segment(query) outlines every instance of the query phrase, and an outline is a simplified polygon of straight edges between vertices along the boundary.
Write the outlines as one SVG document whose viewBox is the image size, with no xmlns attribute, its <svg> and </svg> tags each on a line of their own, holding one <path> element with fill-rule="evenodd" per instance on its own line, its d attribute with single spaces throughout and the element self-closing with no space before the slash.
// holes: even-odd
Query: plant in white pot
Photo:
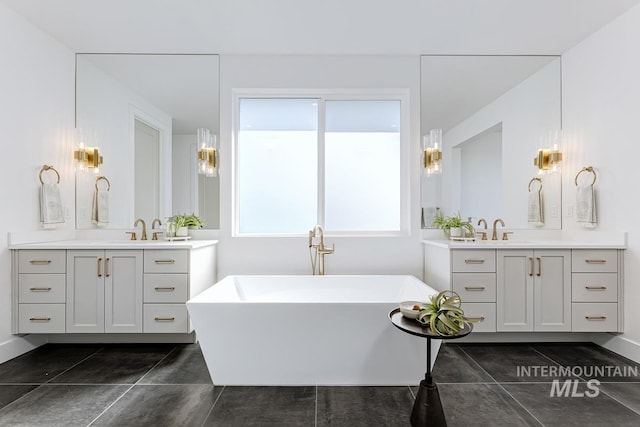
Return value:
<svg viewBox="0 0 640 427">
<path fill-rule="evenodd" d="M 176 214 L 168 219 L 168 229 L 169 235 L 173 235 L 177 237 L 183 237 L 188 235 L 188 228 L 202 228 L 205 224 L 203 220 L 198 216 L 193 213 L 189 215 L 185 214 Z"/>
<path fill-rule="evenodd" d="M 470 222 L 462 220 L 459 212 L 455 215 L 445 217 L 441 212 L 436 215 L 434 222 L 434 226 L 441 228 L 447 237 L 466 237 L 467 235 L 472 236 L 475 231 L 473 226 Z"/>
</svg>

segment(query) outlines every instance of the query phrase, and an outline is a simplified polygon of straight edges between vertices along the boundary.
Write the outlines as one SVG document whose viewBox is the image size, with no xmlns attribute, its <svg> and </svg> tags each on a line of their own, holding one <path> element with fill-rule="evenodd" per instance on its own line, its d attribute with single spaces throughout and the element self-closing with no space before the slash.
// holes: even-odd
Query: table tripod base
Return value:
<svg viewBox="0 0 640 427">
<path fill-rule="evenodd" d="M 427 383 L 424 379 L 420 383 L 418 393 L 413 408 L 410 420 L 412 427 L 426 426 L 433 427 L 446 427 L 446 422 L 437 386 L 434 382 Z"/>
</svg>

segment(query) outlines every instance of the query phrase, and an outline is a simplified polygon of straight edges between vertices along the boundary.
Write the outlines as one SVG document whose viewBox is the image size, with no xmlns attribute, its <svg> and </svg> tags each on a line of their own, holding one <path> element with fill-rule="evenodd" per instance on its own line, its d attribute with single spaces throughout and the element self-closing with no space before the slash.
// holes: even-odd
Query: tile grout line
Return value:
<svg viewBox="0 0 640 427">
<path fill-rule="evenodd" d="M 203 421 L 201 425 L 201 427 L 204 426 L 209 417 L 213 411 L 214 408 L 221 396 L 226 388 L 226 386 L 222 386 L 222 389 L 214 401 L 206 416 Z M 214 384 L 214 390 L 216 386 Z"/>
<path fill-rule="evenodd" d="M 118 397 L 90 422 L 87 426 L 88 427 L 92 425 L 103 415 L 120 400 L 134 387 L 152 370 L 156 367 L 163 361 L 175 350 L 176 346 L 175 345 L 172 349 L 155 364 L 142 376 L 133 384 Z"/>
<path fill-rule="evenodd" d="M 91 357 L 105 348 L 102 347 L 92 353 L 57 375 L 42 383 L 38 383 L 24 384 L 27 385 L 36 385 L 33 390 L 30 391 L 4 406 L 0 407 L 0 410 L 4 410 L 4 409 L 25 398 L 40 388 L 45 385 L 56 385 L 54 384 L 48 384 L 52 381 L 68 371 Z M 6 385 L 5 383 L 1 385 Z"/>
<path fill-rule="evenodd" d="M 640 415 L 640 410 L 637 410 L 629 406 L 613 396 L 605 391 L 598 388 L 599 391 L 622 406 L 626 408 L 639 415 Z M 534 350 L 548 359 L 563 367 L 566 366 L 552 358 L 552 357 L 545 354 L 541 351 L 537 349 L 532 346 Z M 583 381 L 587 383 L 587 380 L 581 376 L 576 376 Z M 629 383 L 633 384 L 638 382 L 617 382 L 620 383 Z M 600 382 L 600 384 L 608 384 L 605 382 Z"/>
<path fill-rule="evenodd" d="M 521 407 L 535 420 L 542 426 L 544 427 L 544 424 L 532 413 L 518 400 L 500 383 L 487 371 L 468 353 L 461 347 L 459 347 L 462 352 L 466 355 L 483 371 L 509 396 Z"/>
</svg>

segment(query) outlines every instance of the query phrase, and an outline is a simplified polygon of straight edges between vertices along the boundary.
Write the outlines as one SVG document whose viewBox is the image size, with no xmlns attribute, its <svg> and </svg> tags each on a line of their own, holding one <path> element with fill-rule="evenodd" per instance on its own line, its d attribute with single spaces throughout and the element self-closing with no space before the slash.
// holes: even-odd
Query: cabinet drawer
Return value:
<svg viewBox="0 0 640 427">
<path fill-rule="evenodd" d="M 456 250 L 458 249 L 452 251 L 452 264 L 453 272 L 496 272 L 496 259 L 495 250 Z"/>
<path fill-rule="evenodd" d="M 144 274 L 144 303 L 183 303 L 187 302 L 188 274 Z"/>
<path fill-rule="evenodd" d="M 618 310 L 618 303 L 572 303 L 572 332 L 617 332 Z"/>
<path fill-rule="evenodd" d="M 572 251 L 572 272 L 617 272 L 617 250 L 600 250 L 576 249 Z"/>
<path fill-rule="evenodd" d="M 19 304 L 18 312 L 18 333 L 65 333 L 65 304 Z"/>
<path fill-rule="evenodd" d="M 466 318 L 472 319 L 476 319 L 477 321 L 473 323 L 473 332 L 496 332 L 496 303 L 463 303 L 462 306 Z"/>
<path fill-rule="evenodd" d="M 66 273 L 66 250 L 20 250 L 18 255 L 19 261 L 19 273 Z"/>
<path fill-rule="evenodd" d="M 143 321 L 143 332 L 148 333 L 186 333 L 190 332 L 189 321 L 187 309 L 185 304 L 144 304 Z"/>
<path fill-rule="evenodd" d="M 496 302 L 496 273 L 452 273 L 452 289 L 459 294 L 463 303 L 482 302 Z"/>
<path fill-rule="evenodd" d="M 176 250 L 144 250 L 144 273 L 188 273 L 188 254 L 186 249 L 178 249 Z"/>
<path fill-rule="evenodd" d="M 19 274 L 19 290 L 18 301 L 21 303 L 65 303 L 65 284 L 66 274 Z"/>
<path fill-rule="evenodd" d="M 617 273 L 572 273 L 572 302 L 617 302 L 617 290 L 618 286 L 617 281 L 618 276 Z"/>
</svg>

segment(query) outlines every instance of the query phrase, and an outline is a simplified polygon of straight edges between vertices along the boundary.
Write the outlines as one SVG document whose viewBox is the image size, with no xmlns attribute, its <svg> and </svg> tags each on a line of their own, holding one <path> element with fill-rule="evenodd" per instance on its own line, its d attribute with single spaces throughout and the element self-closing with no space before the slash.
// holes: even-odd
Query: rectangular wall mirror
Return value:
<svg viewBox="0 0 640 427">
<path fill-rule="evenodd" d="M 97 227 L 91 221 L 92 200 L 97 176 L 104 176 L 109 180 L 109 220 L 105 227 L 115 229 L 130 228 L 136 218 L 143 218 L 149 225 L 154 218 L 165 219 L 175 213 L 196 213 L 204 219 L 206 228 L 219 229 L 219 178 L 198 175 L 196 129 L 207 128 L 214 135 L 219 135 L 219 56 L 194 54 L 76 54 L 76 126 L 86 133 L 105 159 L 98 175 L 91 172 L 76 172 L 76 229 L 89 229 Z"/>
<path fill-rule="evenodd" d="M 421 134 L 425 135 L 435 128 L 442 129 L 442 152 L 441 173 L 422 178 L 421 201 L 424 228 L 432 228 L 434 214 L 440 212 L 448 216 L 459 212 L 464 220 L 472 216 L 474 227 L 480 217 L 490 221 L 501 217 L 509 229 L 525 229 L 530 228 L 561 229 L 561 173 L 539 175 L 532 161 L 539 149 L 548 147 L 551 136 L 561 129 L 561 61 L 559 56 L 478 56 L 456 55 L 423 55 L 421 59 Z M 541 178 L 544 221 L 542 225 L 529 223 L 528 212 L 529 184 L 534 177 Z M 537 191 L 538 180 L 530 191 Z"/>
</svg>

